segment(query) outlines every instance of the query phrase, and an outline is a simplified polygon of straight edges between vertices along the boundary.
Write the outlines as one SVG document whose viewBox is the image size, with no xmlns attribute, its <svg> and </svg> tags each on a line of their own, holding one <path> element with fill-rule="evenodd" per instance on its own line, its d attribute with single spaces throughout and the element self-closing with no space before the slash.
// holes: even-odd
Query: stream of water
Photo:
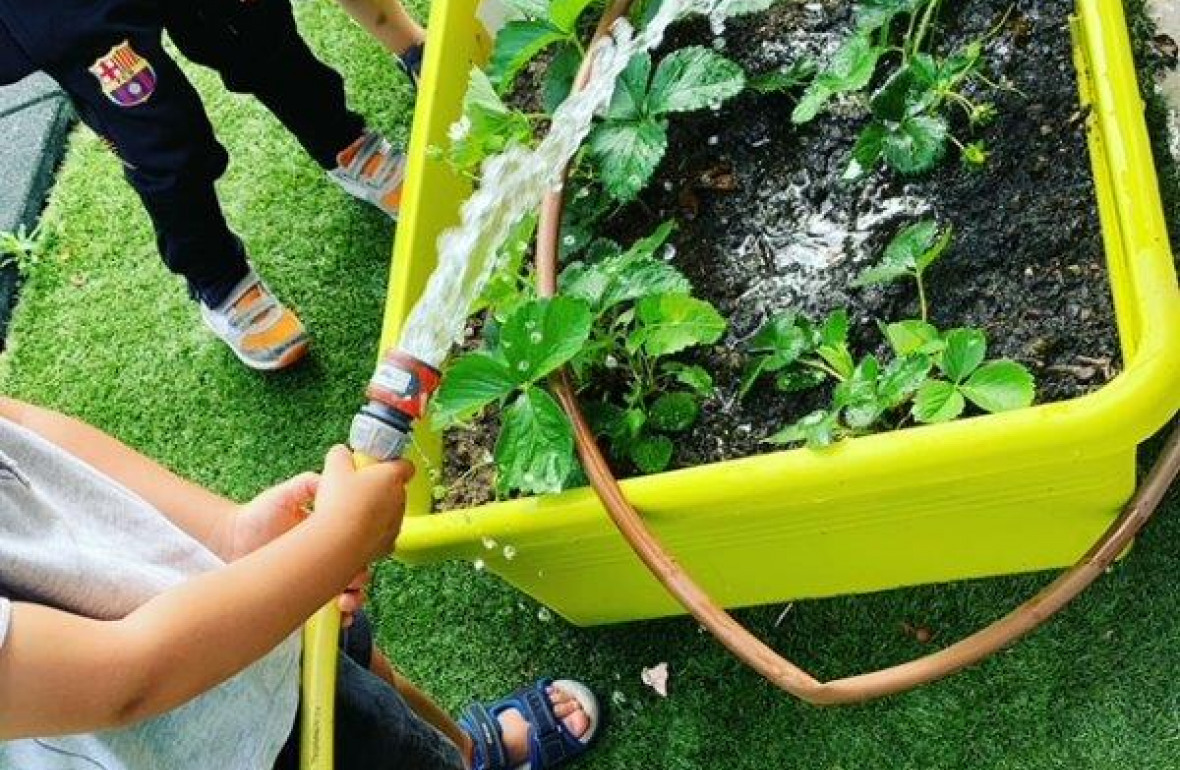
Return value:
<svg viewBox="0 0 1180 770">
<path fill-rule="evenodd" d="M 553 114 L 550 131 L 535 149 L 515 145 L 483 162 L 480 186 L 462 206 L 459 224 L 443 233 L 438 239 L 438 265 L 407 321 L 399 347 L 405 353 L 438 368 L 445 359 L 453 342 L 462 335 L 470 308 L 497 267 L 501 247 L 519 220 L 538 208 L 547 192 L 561 185 L 561 170 L 569 163 L 589 133 L 594 117 L 609 105 L 617 79 L 635 54 L 659 46 L 670 23 L 690 12 L 712 12 L 720 3 L 704 0 L 665 0 L 650 22 L 638 34 L 626 19 L 618 20 L 607 35 L 586 54 L 593 62 L 592 74 L 583 89 L 571 95 Z"/>
</svg>

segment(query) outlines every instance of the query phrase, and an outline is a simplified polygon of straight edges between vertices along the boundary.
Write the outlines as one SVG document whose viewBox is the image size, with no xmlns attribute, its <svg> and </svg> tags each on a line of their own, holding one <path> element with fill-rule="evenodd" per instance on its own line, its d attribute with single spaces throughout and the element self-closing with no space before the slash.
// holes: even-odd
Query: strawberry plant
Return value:
<svg viewBox="0 0 1180 770">
<path fill-rule="evenodd" d="M 812 121 L 837 95 L 863 92 L 875 82 L 883 83 L 867 99 L 872 117 L 856 142 L 846 177 L 854 180 L 882 164 L 906 176 L 931 171 L 945 156 L 951 143 L 959 148 L 964 163 L 977 167 L 985 163 L 989 154 L 983 142 L 962 142 L 953 135 L 947 109 L 955 105 L 965 111 L 969 129 L 981 128 L 996 117 L 994 104 L 973 101 L 966 93 L 974 82 L 991 84 L 982 73 L 984 40 L 975 40 L 946 56 L 928 50 L 932 29 L 942 0 L 863 0 L 856 7 L 856 29 L 828 58 L 801 97 L 791 117 L 798 125 Z"/>
<path fill-rule="evenodd" d="M 653 71 L 652 56 L 645 52 L 635 55 L 620 78 L 606 118 L 595 127 L 589 136 L 588 149 L 604 187 L 614 199 L 624 202 L 632 200 L 648 183 L 667 150 L 668 117 L 673 114 L 718 107 L 745 89 L 745 75 L 740 66 L 711 50 L 700 46 L 678 49 L 665 57 Z"/>
<path fill-rule="evenodd" d="M 517 75 L 533 58 L 550 48 L 556 48 L 555 59 L 567 69 L 572 61 L 574 70 L 585 52 L 578 35 L 577 24 L 579 18 L 592 1 L 590 0 L 507 0 L 505 4 L 525 18 L 508 22 L 497 34 L 488 68 L 489 80 L 501 94 L 510 90 Z"/>
<path fill-rule="evenodd" d="M 940 233 L 938 222 L 927 220 L 910 226 L 902 230 L 888 245 L 879 264 L 864 271 L 851 284 L 858 287 L 887 283 L 906 277 L 914 278 L 918 292 L 921 320 L 928 320 L 928 304 L 924 280 L 925 271 L 946 252 L 951 242 L 952 228 L 947 228 Z"/>
<path fill-rule="evenodd" d="M 494 453 L 499 492 L 543 493 L 562 490 L 577 471 L 571 425 L 542 382 L 560 366 L 570 364 L 580 391 L 613 379 L 621 380 L 621 406 L 611 403 L 612 390 L 599 388 L 600 398 L 593 410 L 596 428 L 611 441 L 616 451 L 646 473 L 665 469 L 672 458 L 672 444 L 667 434 L 685 431 L 697 420 L 701 399 L 712 392 L 712 379 L 703 369 L 671 360 L 669 356 L 698 345 L 713 343 L 725 332 L 726 322 L 709 303 L 691 296 L 691 285 L 678 270 L 655 256 L 673 230 L 670 222 L 624 251 L 611 241 L 600 241 L 597 262 L 569 264 L 561 275 L 562 296 L 549 300 L 536 299 L 520 290 L 505 307 L 502 322 L 493 314 L 485 325 L 485 348 L 459 357 L 449 365 L 432 407 L 432 420 L 442 428 L 462 423 L 494 404 L 503 407 L 501 429 Z"/>
</svg>

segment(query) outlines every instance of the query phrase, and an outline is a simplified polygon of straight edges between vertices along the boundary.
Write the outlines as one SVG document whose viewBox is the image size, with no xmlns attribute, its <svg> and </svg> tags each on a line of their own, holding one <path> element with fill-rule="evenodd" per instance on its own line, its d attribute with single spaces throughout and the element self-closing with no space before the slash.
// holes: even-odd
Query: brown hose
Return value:
<svg viewBox="0 0 1180 770">
<path fill-rule="evenodd" d="M 945 677 L 989 657 L 1040 626 L 1090 586 L 1128 546 L 1154 513 L 1180 469 L 1180 425 L 1173 431 L 1157 461 L 1132 500 L 1094 546 L 1071 569 L 1013 612 L 963 640 L 928 656 L 885 669 L 828 682 L 818 680 L 759 640 L 717 604 L 679 565 L 647 527 L 637 510 L 626 500 L 580 408 L 566 370 L 553 377 L 552 388 L 573 423 L 579 454 L 591 483 L 620 532 L 655 577 L 714 637 L 738 658 L 786 692 L 815 705 L 833 705 L 855 703 L 903 692 Z M 556 295 L 559 235 L 565 196 L 559 191 L 548 194 L 541 207 L 536 258 L 538 293 L 546 298 Z M 606 34 L 613 22 L 628 12 L 632 0 L 616 0 L 603 16 L 594 39 Z M 575 88 L 583 87 L 590 74 L 592 56 L 587 58 L 575 82 Z"/>
</svg>

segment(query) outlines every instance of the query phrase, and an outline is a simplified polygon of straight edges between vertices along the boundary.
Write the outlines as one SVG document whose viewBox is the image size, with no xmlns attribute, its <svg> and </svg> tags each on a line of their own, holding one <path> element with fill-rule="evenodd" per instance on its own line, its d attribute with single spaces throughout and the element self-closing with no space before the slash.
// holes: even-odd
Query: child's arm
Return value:
<svg viewBox="0 0 1180 770">
<path fill-rule="evenodd" d="M 0 398 L 0 416 L 24 427 L 82 460 L 140 496 L 190 535 L 224 557 L 229 557 L 222 542 L 227 520 L 238 511 L 234 503 L 182 478 L 103 432 L 80 421 L 55 412 L 9 398 Z"/>
<path fill-rule="evenodd" d="M 404 506 L 404 483 L 413 473 L 408 463 L 386 464 L 356 471 L 347 450 L 338 446 L 329 453 L 317 495 L 316 514 L 280 538 L 221 570 L 203 575 L 161 595 L 120 621 L 95 621 L 34 605 L 14 604 L 8 638 L 0 649 L 0 739 L 84 732 L 125 726 L 166 712 L 225 681 L 274 648 L 336 594 L 371 560 L 390 551 L 399 528 Z"/>
<path fill-rule="evenodd" d="M 425 41 L 425 32 L 421 27 L 407 12 L 399 0 L 337 0 L 347 13 L 393 54 L 400 56 L 413 46 Z"/>
</svg>

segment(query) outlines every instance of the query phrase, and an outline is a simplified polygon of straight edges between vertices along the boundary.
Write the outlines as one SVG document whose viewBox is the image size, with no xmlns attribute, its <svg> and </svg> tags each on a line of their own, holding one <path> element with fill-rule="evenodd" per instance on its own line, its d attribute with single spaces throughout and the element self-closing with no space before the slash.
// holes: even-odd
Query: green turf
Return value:
<svg viewBox="0 0 1180 770">
<path fill-rule="evenodd" d="M 782 695 L 736 664 L 690 622 L 673 621 L 584 630 L 540 620 L 536 604 L 465 564 L 413 570 L 390 564 L 380 570 L 373 598 L 382 642 L 399 664 L 453 708 L 472 696 L 491 697 L 539 675 L 557 673 L 585 678 L 615 703 L 605 740 L 586 766 L 621 770 L 695 768 L 875 770 L 879 768 L 1070 768 L 1161 770 L 1180 767 L 1180 553 L 1180 506 L 1173 500 L 1127 560 L 1051 625 L 1006 654 L 944 683 L 882 703 L 832 711 L 803 706 Z M 235 159 L 221 188 L 229 214 L 271 284 L 300 310 L 316 336 L 312 364 L 290 374 L 266 377 L 246 372 L 201 328 L 181 286 L 159 263 L 145 218 L 111 158 L 88 131 L 76 133 L 47 215 L 47 254 L 32 271 L 16 316 L 3 372 L 4 391 L 79 414 L 201 482 L 240 498 L 294 472 L 316 467 L 328 444 L 342 439 L 374 357 L 392 231 L 380 215 L 342 197 L 258 104 L 225 93 L 207 72 L 196 76 L 218 129 Z M 902 623 L 929 626 L 939 642 L 953 639 L 1001 613 L 1049 579 L 1033 576 L 797 604 L 777 628 L 778 606 L 743 613 L 756 632 L 822 676 L 834 676 L 902 660 L 930 649 L 902 633 Z M 387 59 L 326 2 L 300 4 L 301 23 L 318 51 L 345 74 L 356 106 L 382 128 L 400 136 L 407 120 L 407 88 Z M 671 697 L 662 701 L 640 683 L 640 668 L 662 661 L 671 663 Z"/>
</svg>

